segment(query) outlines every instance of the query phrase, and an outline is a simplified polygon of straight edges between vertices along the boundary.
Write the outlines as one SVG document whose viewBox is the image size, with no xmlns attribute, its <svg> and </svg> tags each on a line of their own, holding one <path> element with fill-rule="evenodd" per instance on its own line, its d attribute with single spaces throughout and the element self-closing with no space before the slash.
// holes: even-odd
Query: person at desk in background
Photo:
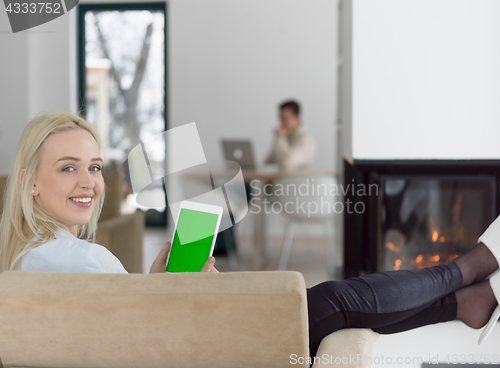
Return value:
<svg viewBox="0 0 500 368">
<path fill-rule="evenodd" d="M 280 112 L 280 125 L 275 131 L 275 137 L 271 151 L 265 161 L 266 164 L 278 164 L 281 169 L 295 169 L 307 167 L 313 160 L 315 153 L 315 147 L 312 139 L 303 127 L 300 117 L 300 106 L 296 101 L 290 100 L 284 102 L 279 106 Z"/>
</svg>

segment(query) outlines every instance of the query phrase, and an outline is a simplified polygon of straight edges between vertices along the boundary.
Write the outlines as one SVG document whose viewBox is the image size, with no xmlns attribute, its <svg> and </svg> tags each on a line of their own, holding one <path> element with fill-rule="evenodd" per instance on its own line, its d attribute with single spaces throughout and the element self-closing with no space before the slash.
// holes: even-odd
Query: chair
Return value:
<svg viewBox="0 0 500 368">
<path fill-rule="evenodd" d="M 242 367 L 310 367 L 306 362 L 300 362 L 299 358 L 308 357 L 308 321 L 305 283 L 301 274 L 293 271 L 232 272 L 226 273 L 134 274 L 97 274 L 21 271 L 5 271 L 0 276 L 0 366 L 7 367 L 53 368 L 58 367 L 88 368 L 185 367 Z M 372 345 L 379 335 L 369 329 L 344 329 L 326 336 L 320 344 L 317 357 L 326 355 L 330 361 L 314 363 L 313 367 L 360 368 L 369 366 L 369 359 L 362 359 L 353 363 L 351 357 L 370 356 Z"/>
<path fill-rule="evenodd" d="M 121 210 L 123 199 L 123 188 L 122 167 L 115 162 L 110 162 L 104 169 L 102 173 L 106 187 L 105 201 L 99 218 L 97 235 L 96 236 L 96 243 L 105 247 L 115 255 L 121 262 L 126 270 L 130 273 L 143 273 L 143 240 L 145 228 L 145 216 L 144 212 L 138 209 L 135 213 L 123 214 Z"/>
<path fill-rule="evenodd" d="M 298 223 L 320 223 L 325 231 L 325 237 L 328 233 L 328 225 L 333 219 L 334 212 L 335 196 L 331 194 L 336 181 L 333 176 L 325 175 L 286 175 L 278 179 L 274 184 L 274 199 L 281 203 L 282 213 L 286 219 L 286 230 L 278 268 L 280 270 L 286 269 L 291 250 L 294 235 L 295 227 Z M 333 249 L 327 245 L 328 270 L 333 270 Z M 305 193 L 302 188 L 306 188 Z"/>
</svg>

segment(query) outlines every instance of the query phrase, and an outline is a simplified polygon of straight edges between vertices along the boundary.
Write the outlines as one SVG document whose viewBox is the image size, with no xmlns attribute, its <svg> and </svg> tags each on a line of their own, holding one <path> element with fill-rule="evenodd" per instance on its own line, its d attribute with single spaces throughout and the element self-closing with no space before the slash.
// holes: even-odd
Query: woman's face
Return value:
<svg viewBox="0 0 500 368">
<path fill-rule="evenodd" d="M 103 163 L 97 143 L 91 134 L 83 129 L 74 129 L 68 131 L 50 134 L 41 145 L 41 158 L 35 175 L 34 200 L 45 209 L 58 221 L 67 226 L 72 234 L 76 236 L 78 226 L 90 222 L 92 212 L 104 188 L 104 182 L 101 171 Z"/>
</svg>

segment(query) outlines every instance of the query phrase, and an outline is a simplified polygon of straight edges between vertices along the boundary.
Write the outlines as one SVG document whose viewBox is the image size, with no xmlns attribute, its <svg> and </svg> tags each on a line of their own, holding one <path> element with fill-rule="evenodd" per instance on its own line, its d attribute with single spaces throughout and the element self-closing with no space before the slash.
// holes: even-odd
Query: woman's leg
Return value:
<svg viewBox="0 0 500 368">
<path fill-rule="evenodd" d="M 384 326 L 373 328 L 374 331 L 383 334 L 389 334 L 401 332 L 428 325 L 455 320 L 457 317 L 458 305 L 457 296 L 457 292 L 451 293 L 431 304 L 409 317 L 398 322 Z"/>
<path fill-rule="evenodd" d="M 478 243 L 478 244 L 454 260 L 461 270 L 463 277 L 463 286 L 466 286 L 484 279 L 493 272 L 498 269 L 499 265 L 496 259 L 487 246 L 482 243 Z"/>
<path fill-rule="evenodd" d="M 475 285 L 463 288 L 482 279 L 498 269 L 499 265 L 492 253 L 484 244 L 480 243 L 473 248 L 454 260 L 440 265 L 419 270 L 389 271 L 341 281 L 326 281 L 307 290 L 309 322 L 310 354 L 314 357 L 322 338 L 333 332 L 346 327 L 364 327 L 388 333 L 403 331 L 428 324 L 446 321 L 458 317 L 472 328 L 484 324 L 483 317 L 487 318 L 496 304 L 496 300 L 487 281 L 480 286 Z M 470 305 L 479 302 L 485 304 L 481 306 L 485 316 L 480 316 L 476 313 L 469 313 L 479 305 Z M 478 298 L 470 298 L 468 293 L 475 292 Z M 457 294 L 453 293 L 460 288 L 462 288 Z"/>
<path fill-rule="evenodd" d="M 390 271 L 363 276 L 340 281 L 327 281 L 307 289 L 309 324 L 309 341 L 311 357 L 314 357 L 320 342 L 327 335 L 342 328 L 353 327 L 359 327 L 377 329 L 400 322 L 414 315 L 440 299 L 460 288 L 463 284 L 462 272 L 456 262 L 452 261 L 437 266 L 416 270 Z M 447 311 L 446 316 L 452 315 L 454 311 Z"/>
<path fill-rule="evenodd" d="M 431 304 L 415 314 L 401 321 L 378 328 L 374 328 L 374 331 L 383 334 L 390 334 L 405 331 L 419 327 L 452 320 L 459 320 L 471 327 L 476 329 L 484 327 L 490 316 L 497 304 L 496 300 L 488 280 L 487 280 L 462 288 L 453 293 L 451 293 Z"/>
</svg>

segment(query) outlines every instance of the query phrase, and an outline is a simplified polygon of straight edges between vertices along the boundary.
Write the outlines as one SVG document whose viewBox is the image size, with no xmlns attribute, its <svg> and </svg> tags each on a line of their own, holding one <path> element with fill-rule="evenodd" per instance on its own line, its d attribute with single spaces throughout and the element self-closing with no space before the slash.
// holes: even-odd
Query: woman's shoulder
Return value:
<svg viewBox="0 0 500 368">
<path fill-rule="evenodd" d="M 20 270 L 67 272 L 112 273 L 125 273 L 127 272 L 119 260 L 106 248 L 98 244 L 89 242 L 71 235 L 58 233 L 58 235 L 52 240 L 29 250 L 22 258 Z"/>
</svg>

